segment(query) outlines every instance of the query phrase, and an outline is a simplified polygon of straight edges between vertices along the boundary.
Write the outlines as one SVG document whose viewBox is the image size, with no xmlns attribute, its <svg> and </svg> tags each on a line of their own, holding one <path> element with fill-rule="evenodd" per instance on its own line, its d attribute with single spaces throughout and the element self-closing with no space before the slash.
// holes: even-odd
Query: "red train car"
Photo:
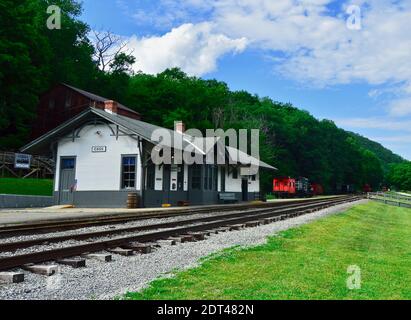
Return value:
<svg viewBox="0 0 411 320">
<path fill-rule="evenodd" d="M 296 193 L 296 180 L 289 177 L 286 177 L 282 178 L 275 178 L 273 181 L 273 192 L 279 197 L 291 197 L 295 195 Z"/>
</svg>

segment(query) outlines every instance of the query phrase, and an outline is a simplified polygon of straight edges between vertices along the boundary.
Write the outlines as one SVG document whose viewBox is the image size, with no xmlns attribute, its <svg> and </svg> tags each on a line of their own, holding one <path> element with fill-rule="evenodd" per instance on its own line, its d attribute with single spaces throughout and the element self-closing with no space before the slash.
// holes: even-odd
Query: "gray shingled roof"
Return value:
<svg viewBox="0 0 411 320">
<path fill-rule="evenodd" d="M 159 143 L 164 146 L 169 146 L 168 143 L 153 140 L 153 133 L 157 130 L 164 130 L 169 133 L 172 140 L 170 145 L 177 147 L 173 142 L 175 135 L 180 135 L 180 133 L 155 125 L 146 122 L 107 112 L 103 110 L 90 107 L 90 108 L 75 117 L 21 148 L 21 152 L 31 152 L 45 149 L 57 137 L 67 135 L 77 126 L 92 116 L 96 115 L 118 126 L 124 131 L 137 135 L 149 142 L 155 145 Z M 181 150 L 186 150 L 190 146 L 194 147 L 193 152 L 204 155 L 211 151 L 215 143 L 217 143 L 218 139 L 214 138 L 198 138 L 183 134 Z M 278 170 L 269 165 L 234 148 L 226 147 L 226 151 L 232 161 L 246 165 L 253 164 L 267 169 Z"/>
</svg>

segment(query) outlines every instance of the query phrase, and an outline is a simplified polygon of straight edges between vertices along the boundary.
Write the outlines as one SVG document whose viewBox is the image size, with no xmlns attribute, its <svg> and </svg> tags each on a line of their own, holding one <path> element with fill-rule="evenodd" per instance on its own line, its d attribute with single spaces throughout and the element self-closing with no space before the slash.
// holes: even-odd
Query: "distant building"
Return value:
<svg viewBox="0 0 411 320">
<path fill-rule="evenodd" d="M 139 114 L 117 103 L 94 95 L 62 84 L 54 93 L 49 92 L 49 97 L 53 97 L 57 100 L 64 99 L 56 93 L 61 91 L 63 95 L 68 94 L 66 88 L 79 93 L 77 107 L 68 112 L 72 117 L 55 127 L 50 122 L 42 128 L 52 128 L 21 149 L 24 153 L 51 155 L 56 161 L 54 192 L 55 204 L 72 204 L 79 207 L 124 207 L 129 193 L 136 193 L 140 195 L 139 205 L 146 207 L 158 207 L 164 204 L 179 205 L 186 204 L 195 205 L 220 203 L 225 200 L 248 201 L 259 199 L 260 181 L 259 173 L 252 175 L 241 175 L 241 168 L 248 168 L 251 162 L 263 168 L 275 170 L 273 167 L 230 147 L 223 147 L 228 158 L 235 158 L 237 162 L 218 165 L 212 164 L 153 164 L 151 157 L 151 151 L 158 141 L 152 141 L 152 133 L 158 129 L 166 129 L 141 121 Z M 177 122 L 174 133 L 182 135 L 183 147 L 193 145 L 196 151 L 204 157 L 211 151 L 197 144 L 194 138 L 185 134 L 183 123 Z M 82 112 L 76 112 L 84 101 Z"/>
<path fill-rule="evenodd" d="M 32 133 L 32 139 L 36 138 L 48 132 L 64 122 L 72 118 L 90 107 L 99 108 L 104 110 L 105 102 L 110 99 L 105 98 L 63 83 L 56 85 L 51 89 L 41 95 L 37 110 L 37 117 L 33 124 Z M 137 112 L 121 104 L 118 104 L 118 114 L 139 120 L 141 119 L 141 115 Z"/>
</svg>

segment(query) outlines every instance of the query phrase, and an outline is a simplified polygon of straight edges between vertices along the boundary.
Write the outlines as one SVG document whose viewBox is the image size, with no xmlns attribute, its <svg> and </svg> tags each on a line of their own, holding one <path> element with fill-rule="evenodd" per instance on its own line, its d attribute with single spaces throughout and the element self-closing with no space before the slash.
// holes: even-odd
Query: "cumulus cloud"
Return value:
<svg viewBox="0 0 411 320">
<path fill-rule="evenodd" d="M 395 117 L 399 117 L 404 116 L 411 114 L 411 96 L 409 97 L 398 99 L 393 101 L 389 106 L 390 115 Z"/>
<path fill-rule="evenodd" d="M 368 118 L 351 118 L 335 119 L 334 121 L 337 125 L 350 128 L 373 129 L 380 129 L 392 131 L 411 131 L 411 121 L 407 120 L 402 121 L 400 120 L 387 119 L 386 117 L 372 117 Z"/>
<path fill-rule="evenodd" d="M 327 6 L 335 2 L 330 0 L 302 1 L 285 0 L 281 1 L 257 0 L 223 0 L 217 7 L 214 18 L 219 28 L 234 37 L 245 36 L 252 44 L 266 50 L 285 52 L 285 56 L 276 67 L 284 76 L 304 82 L 308 80 L 318 85 L 343 84 L 359 80 L 374 84 L 380 84 L 389 81 L 403 81 L 411 78 L 411 34 L 406 27 L 411 19 L 410 4 L 404 1 L 367 1 L 362 3 L 362 30 L 352 30 L 346 27 L 347 15 L 345 11 L 346 5 L 341 7 L 338 15 L 330 14 Z"/>
<path fill-rule="evenodd" d="M 140 61 L 140 68 L 155 72 L 166 66 L 179 66 L 193 74 L 200 75 L 215 69 L 218 56 L 230 51 L 239 52 L 243 50 L 247 39 L 250 46 L 263 50 L 265 55 L 271 54 L 275 71 L 285 77 L 320 87 L 330 85 L 363 82 L 373 85 L 396 85 L 398 100 L 389 105 L 391 115 L 398 116 L 411 113 L 407 101 L 411 100 L 411 34 L 407 27 L 411 18 L 411 2 L 407 0 L 355 0 L 345 1 L 323 0 L 191 0 L 184 1 L 160 0 L 147 9 L 133 11 L 136 21 L 150 22 L 153 26 L 174 27 L 172 31 L 160 37 L 133 39 L 138 58 L 143 58 L 148 62 Z M 348 16 L 346 10 L 350 4 L 357 4 L 362 10 L 362 30 L 350 30 L 346 24 Z M 166 51 L 155 50 L 157 45 Z M 218 48 L 212 48 L 216 42 Z M 195 24 L 187 24 L 188 20 Z"/>
<path fill-rule="evenodd" d="M 128 48 L 131 49 L 137 60 L 134 66 L 135 70 L 153 74 L 161 72 L 167 68 L 178 67 L 191 75 L 200 76 L 216 70 L 218 59 L 225 54 L 242 52 L 247 47 L 247 42 L 246 38 L 231 38 L 223 34 L 214 32 L 211 23 L 201 23 L 199 24 L 184 24 L 161 36 L 156 36 L 139 38 L 135 35 L 129 39 Z"/>
</svg>

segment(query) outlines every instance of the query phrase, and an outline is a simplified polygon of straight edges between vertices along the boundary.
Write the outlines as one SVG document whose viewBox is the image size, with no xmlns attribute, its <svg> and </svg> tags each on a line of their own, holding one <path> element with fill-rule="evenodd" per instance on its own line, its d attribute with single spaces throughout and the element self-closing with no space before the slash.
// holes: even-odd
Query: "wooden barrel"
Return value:
<svg viewBox="0 0 411 320">
<path fill-rule="evenodd" d="M 128 195 L 127 204 L 127 208 L 130 209 L 137 208 L 138 206 L 138 194 L 136 193 L 129 193 Z"/>
</svg>

